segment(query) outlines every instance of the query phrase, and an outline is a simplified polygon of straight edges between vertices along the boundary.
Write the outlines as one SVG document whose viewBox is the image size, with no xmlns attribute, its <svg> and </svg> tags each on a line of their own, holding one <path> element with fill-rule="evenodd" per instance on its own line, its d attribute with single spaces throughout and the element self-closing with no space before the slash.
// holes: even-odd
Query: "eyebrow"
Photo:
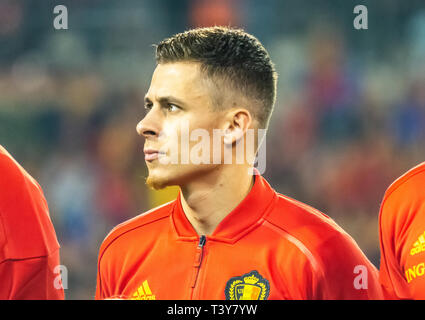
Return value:
<svg viewBox="0 0 425 320">
<path fill-rule="evenodd" d="M 173 96 L 170 95 L 168 96 L 157 97 L 158 102 L 162 104 L 165 103 L 170 102 L 175 103 L 181 105 L 185 105 L 185 103 L 181 100 Z M 145 103 L 152 103 L 151 99 L 146 96 L 145 97 L 144 99 Z"/>
</svg>

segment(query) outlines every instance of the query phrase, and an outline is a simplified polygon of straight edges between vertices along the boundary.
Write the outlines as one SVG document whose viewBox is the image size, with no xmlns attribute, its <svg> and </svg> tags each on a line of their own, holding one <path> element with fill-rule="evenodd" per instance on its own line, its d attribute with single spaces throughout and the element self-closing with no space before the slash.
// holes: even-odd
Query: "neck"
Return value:
<svg viewBox="0 0 425 320">
<path fill-rule="evenodd" d="M 223 165 L 217 170 L 213 170 L 202 178 L 191 182 L 185 186 L 181 186 L 181 199 L 182 207 L 186 216 L 198 235 L 211 235 L 217 226 L 248 194 L 252 187 L 254 180 L 252 175 L 248 174 L 248 167 L 240 165 L 236 167 Z"/>
</svg>

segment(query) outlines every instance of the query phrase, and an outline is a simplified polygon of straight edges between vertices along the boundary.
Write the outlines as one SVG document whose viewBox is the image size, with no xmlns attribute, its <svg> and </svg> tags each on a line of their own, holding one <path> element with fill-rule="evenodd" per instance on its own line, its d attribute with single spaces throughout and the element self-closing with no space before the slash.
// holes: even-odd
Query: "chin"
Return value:
<svg viewBox="0 0 425 320">
<path fill-rule="evenodd" d="M 171 185 L 169 179 L 156 176 L 156 175 L 149 174 L 148 179 L 147 177 L 146 183 L 148 186 L 149 187 L 156 190 L 160 190 L 165 188 Z"/>
<path fill-rule="evenodd" d="M 148 166 L 149 174 L 146 180 L 146 184 L 151 188 L 156 190 L 160 190 L 173 185 L 178 185 L 182 177 L 182 170 L 178 170 L 181 168 L 176 168 L 172 166 L 157 166 L 159 167 L 149 168 Z"/>
<path fill-rule="evenodd" d="M 160 190 L 165 188 L 169 186 L 181 186 L 203 177 L 204 176 L 215 169 L 217 167 L 214 165 L 201 166 L 197 165 L 190 166 L 185 166 L 162 168 L 153 168 L 149 170 L 149 175 L 145 183 L 150 187 L 156 190 Z"/>
</svg>

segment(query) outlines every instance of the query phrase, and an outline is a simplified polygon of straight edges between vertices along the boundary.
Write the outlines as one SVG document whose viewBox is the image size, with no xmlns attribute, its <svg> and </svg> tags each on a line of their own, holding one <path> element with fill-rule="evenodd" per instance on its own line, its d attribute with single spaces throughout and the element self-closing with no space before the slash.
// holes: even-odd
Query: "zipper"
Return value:
<svg viewBox="0 0 425 320">
<path fill-rule="evenodd" d="M 195 270 L 194 271 L 192 278 L 191 285 L 192 292 L 191 297 L 193 297 L 193 293 L 196 286 L 198 277 L 199 275 L 200 269 L 204 254 L 204 247 L 206 243 L 206 237 L 205 235 L 201 235 L 197 246 L 194 264 L 193 266 Z"/>
</svg>

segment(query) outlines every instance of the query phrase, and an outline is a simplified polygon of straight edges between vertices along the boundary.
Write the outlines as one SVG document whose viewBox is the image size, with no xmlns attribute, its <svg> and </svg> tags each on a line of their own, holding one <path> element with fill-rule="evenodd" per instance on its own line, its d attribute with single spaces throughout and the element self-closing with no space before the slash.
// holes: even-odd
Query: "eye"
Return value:
<svg viewBox="0 0 425 320">
<path fill-rule="evenodd" d="M 153 105 L 152 103 L 145 103 L 144 108 L 144 109 L 148 111 L 152 109 Z"/>
<path fill-rule="evenodd" d="M 168 104 L 167 106 L 167 110 L 171 112 L 174 112 L 179 110 L 180 108 L 177 106 L 173 104 Z"/>
</svg>

